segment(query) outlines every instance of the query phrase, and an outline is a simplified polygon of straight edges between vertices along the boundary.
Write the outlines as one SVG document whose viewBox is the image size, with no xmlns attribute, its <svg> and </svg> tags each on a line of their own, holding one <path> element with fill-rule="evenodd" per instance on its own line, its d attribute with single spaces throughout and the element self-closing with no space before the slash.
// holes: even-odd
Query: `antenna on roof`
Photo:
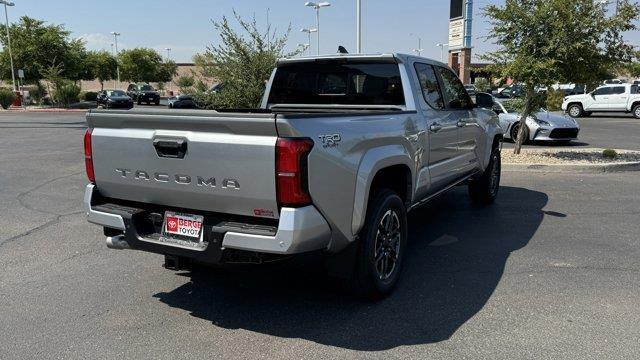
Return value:
<svg viewBox="0 0 640 360">
<path fill-rule="evenodd" d="M 348 51 L 343 46 L 339 46 L 338 49 L 338 53 L 343 54 L 348 54 Z"/>
</svg>

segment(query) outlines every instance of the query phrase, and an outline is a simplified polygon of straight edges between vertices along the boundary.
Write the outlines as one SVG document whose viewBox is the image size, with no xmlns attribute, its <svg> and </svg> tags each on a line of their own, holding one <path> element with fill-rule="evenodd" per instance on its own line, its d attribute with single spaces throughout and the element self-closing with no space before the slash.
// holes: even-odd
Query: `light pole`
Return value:
<svg viewBox="0 0 640 360">
<path fill-rule="evenodd" d="M 332 5 L 328 2 L 323 2 L 317 3 L 311 2 L 307 2 L 306 1 L 305 6 L 310 7 L 316 10 L 316 21 L 317 19 L 316 28 L 317 33 L 318 31 L 317 38 L 317 54 L 320 55 L 320 9 L 323 7 L 328 7 Z"/>
<path fill-rule="evenodd" d="M 418 40 L 418 47 L 412 50 L 417 53 L 418 56 L 421 56 L 421 52 L 424 51 L 424 50 L 421 45 L 421 37 L 414 35 L 416 34 L 411 33 L 408 35 L 412 36 L 416 36 Z"/>
<path fill-rule="evenodd" d="M 319 31 L 317 30 L 319 29 L 311 28 L 302 28 L 300 31 L 304 33 L 307 33 L 308 37 L 309 51 L 309 55 L 311 55 L 311 34 Z M 319 54 L 319 49 L 318 52 Z"/>
<path fill-rule="evenodd" d="M 168 62 L 170 59 L 171 50 L 173 49 L 170 48 L 165 48 L 165 49 L 167 52 L 167 56 L 166 58 Z"/>
<path fill-rule="evenodd" d="M 436 46 L 441 48 L 441 62 L 444 62 L 444 47 L 446 47 L 450 44 L 446 43 L 440 43 L 436 44 Z"/>
<path fill-rule="evenodd" d="M 356 0 L 356 7 L 357 17 L 356 21 L 357 25 L 357 53 L 360 54 L 362 53 L 362 0 Z"/>
<path fill-rule="evenodd" d="M 8 15 L 8 11 L 7 7 L 11 7 L 15 5 L 13 2 L 9 2 L 5 0 L 0 0 L 0 3 L 4 5 L 5 9 L 6 30 L 7 36 L 7 41 L 10 59 L 11 70 L 12 76 L 13 90 L 16 91 L 16 86 L 15 73 L 12 55 L 11 46 L 10 34 L 9 30 Z"/>
<path fill-rule="evenodd" d="M 119 64 L 117 54 L 118 56 L 118 38 L 121 34 L 122 33 L 114 32 L 110 32 L 112 33 L 110 34 L 114 36 L 115 48 L 115 52 L 114 56 L 116 60 L 117 70 L 117 83 L 114 83 L 114 91 L 120 83 L 120 79 Z"/>
</svg>

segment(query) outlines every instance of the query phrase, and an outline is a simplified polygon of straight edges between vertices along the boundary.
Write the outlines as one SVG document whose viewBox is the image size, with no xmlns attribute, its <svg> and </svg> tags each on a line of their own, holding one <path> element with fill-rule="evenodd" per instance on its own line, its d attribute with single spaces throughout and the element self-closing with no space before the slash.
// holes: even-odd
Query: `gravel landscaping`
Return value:
<svg viewBox="0 0 640 360">
<path fill-rule="evenodd" d="M 640 151 L 616 150 L 617 155 L 614 159 L 610 158 L 604 158 L 603 153 L 604 149 L 596 149 L 590 148 L 588 149 L 582 149 L 570 150 L 564 149 L 554 150 L 550 149 L 540 150 L 533 150 L 527 149 L 522 151 L 520 155 L 514 155 L 512 149 L 504 149 L 502 152 L 502 161 L 506 164 L 550 165 L 561 164 L 574 164 L 578 165 L 640 162 Z"/>
</svg>

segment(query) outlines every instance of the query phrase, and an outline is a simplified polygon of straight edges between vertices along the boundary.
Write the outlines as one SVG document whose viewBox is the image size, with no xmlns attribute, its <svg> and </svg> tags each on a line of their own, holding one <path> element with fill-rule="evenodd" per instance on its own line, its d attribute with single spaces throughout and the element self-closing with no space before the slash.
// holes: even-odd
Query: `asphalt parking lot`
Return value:
<svg viewBox="0 0 640 360">
<path fill-rule="evenodd" d="M 309 266 L 294 263 L 277 266 L 177 273 L 162 269 L 162 256 L 106 249 L 100 228 L 86 223 L 81 206 L 85 182 L 82 141 L 85 125 L 83 113 L 0 113 L 0 330 L 0 359 L 115 358 L 194 359 L 200 358 L 313 359 L 353 358 L 421 359 L 640 359 L 640 190 L 639 173 L 595 174 L 565 174 L 505 172 L 499 201 L 491 207 L 481 208 L 470 205 L 464 188 L 457 188 L 410 215 L 410 252 L 401 284 L 392 296 L 375 304 L 352 300 L 340 292 L 334 282 Z M 580 146 L 640 149 L 640 121 L 627 117 L 582 119 Z"/>
</svg>

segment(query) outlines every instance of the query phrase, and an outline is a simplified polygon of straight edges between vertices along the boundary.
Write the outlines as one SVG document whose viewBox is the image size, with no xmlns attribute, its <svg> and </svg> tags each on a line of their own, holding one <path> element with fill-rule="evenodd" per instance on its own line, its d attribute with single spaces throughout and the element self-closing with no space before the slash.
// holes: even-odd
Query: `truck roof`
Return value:
<svg viewBox="0 0 640 360">
<path fill-rule="evenodd" d="M 406 62 L 411 59 L 418 59 L 423 62 L 430 64 L 434 64 L 444 66 L 448 66 L 447 64 L 431 59 L 408 54 L 398 53 L 380 53 L 376 54 L 329 54 L 313 56 L 303 56 L 278 59 L 278 65 L 282 64 L 304 62 L 309 62 L 327 60 L 334 60 L 341 59 L 349 61 L 367 60 L 390 61 L 402 63 Z"/>
</svg>

